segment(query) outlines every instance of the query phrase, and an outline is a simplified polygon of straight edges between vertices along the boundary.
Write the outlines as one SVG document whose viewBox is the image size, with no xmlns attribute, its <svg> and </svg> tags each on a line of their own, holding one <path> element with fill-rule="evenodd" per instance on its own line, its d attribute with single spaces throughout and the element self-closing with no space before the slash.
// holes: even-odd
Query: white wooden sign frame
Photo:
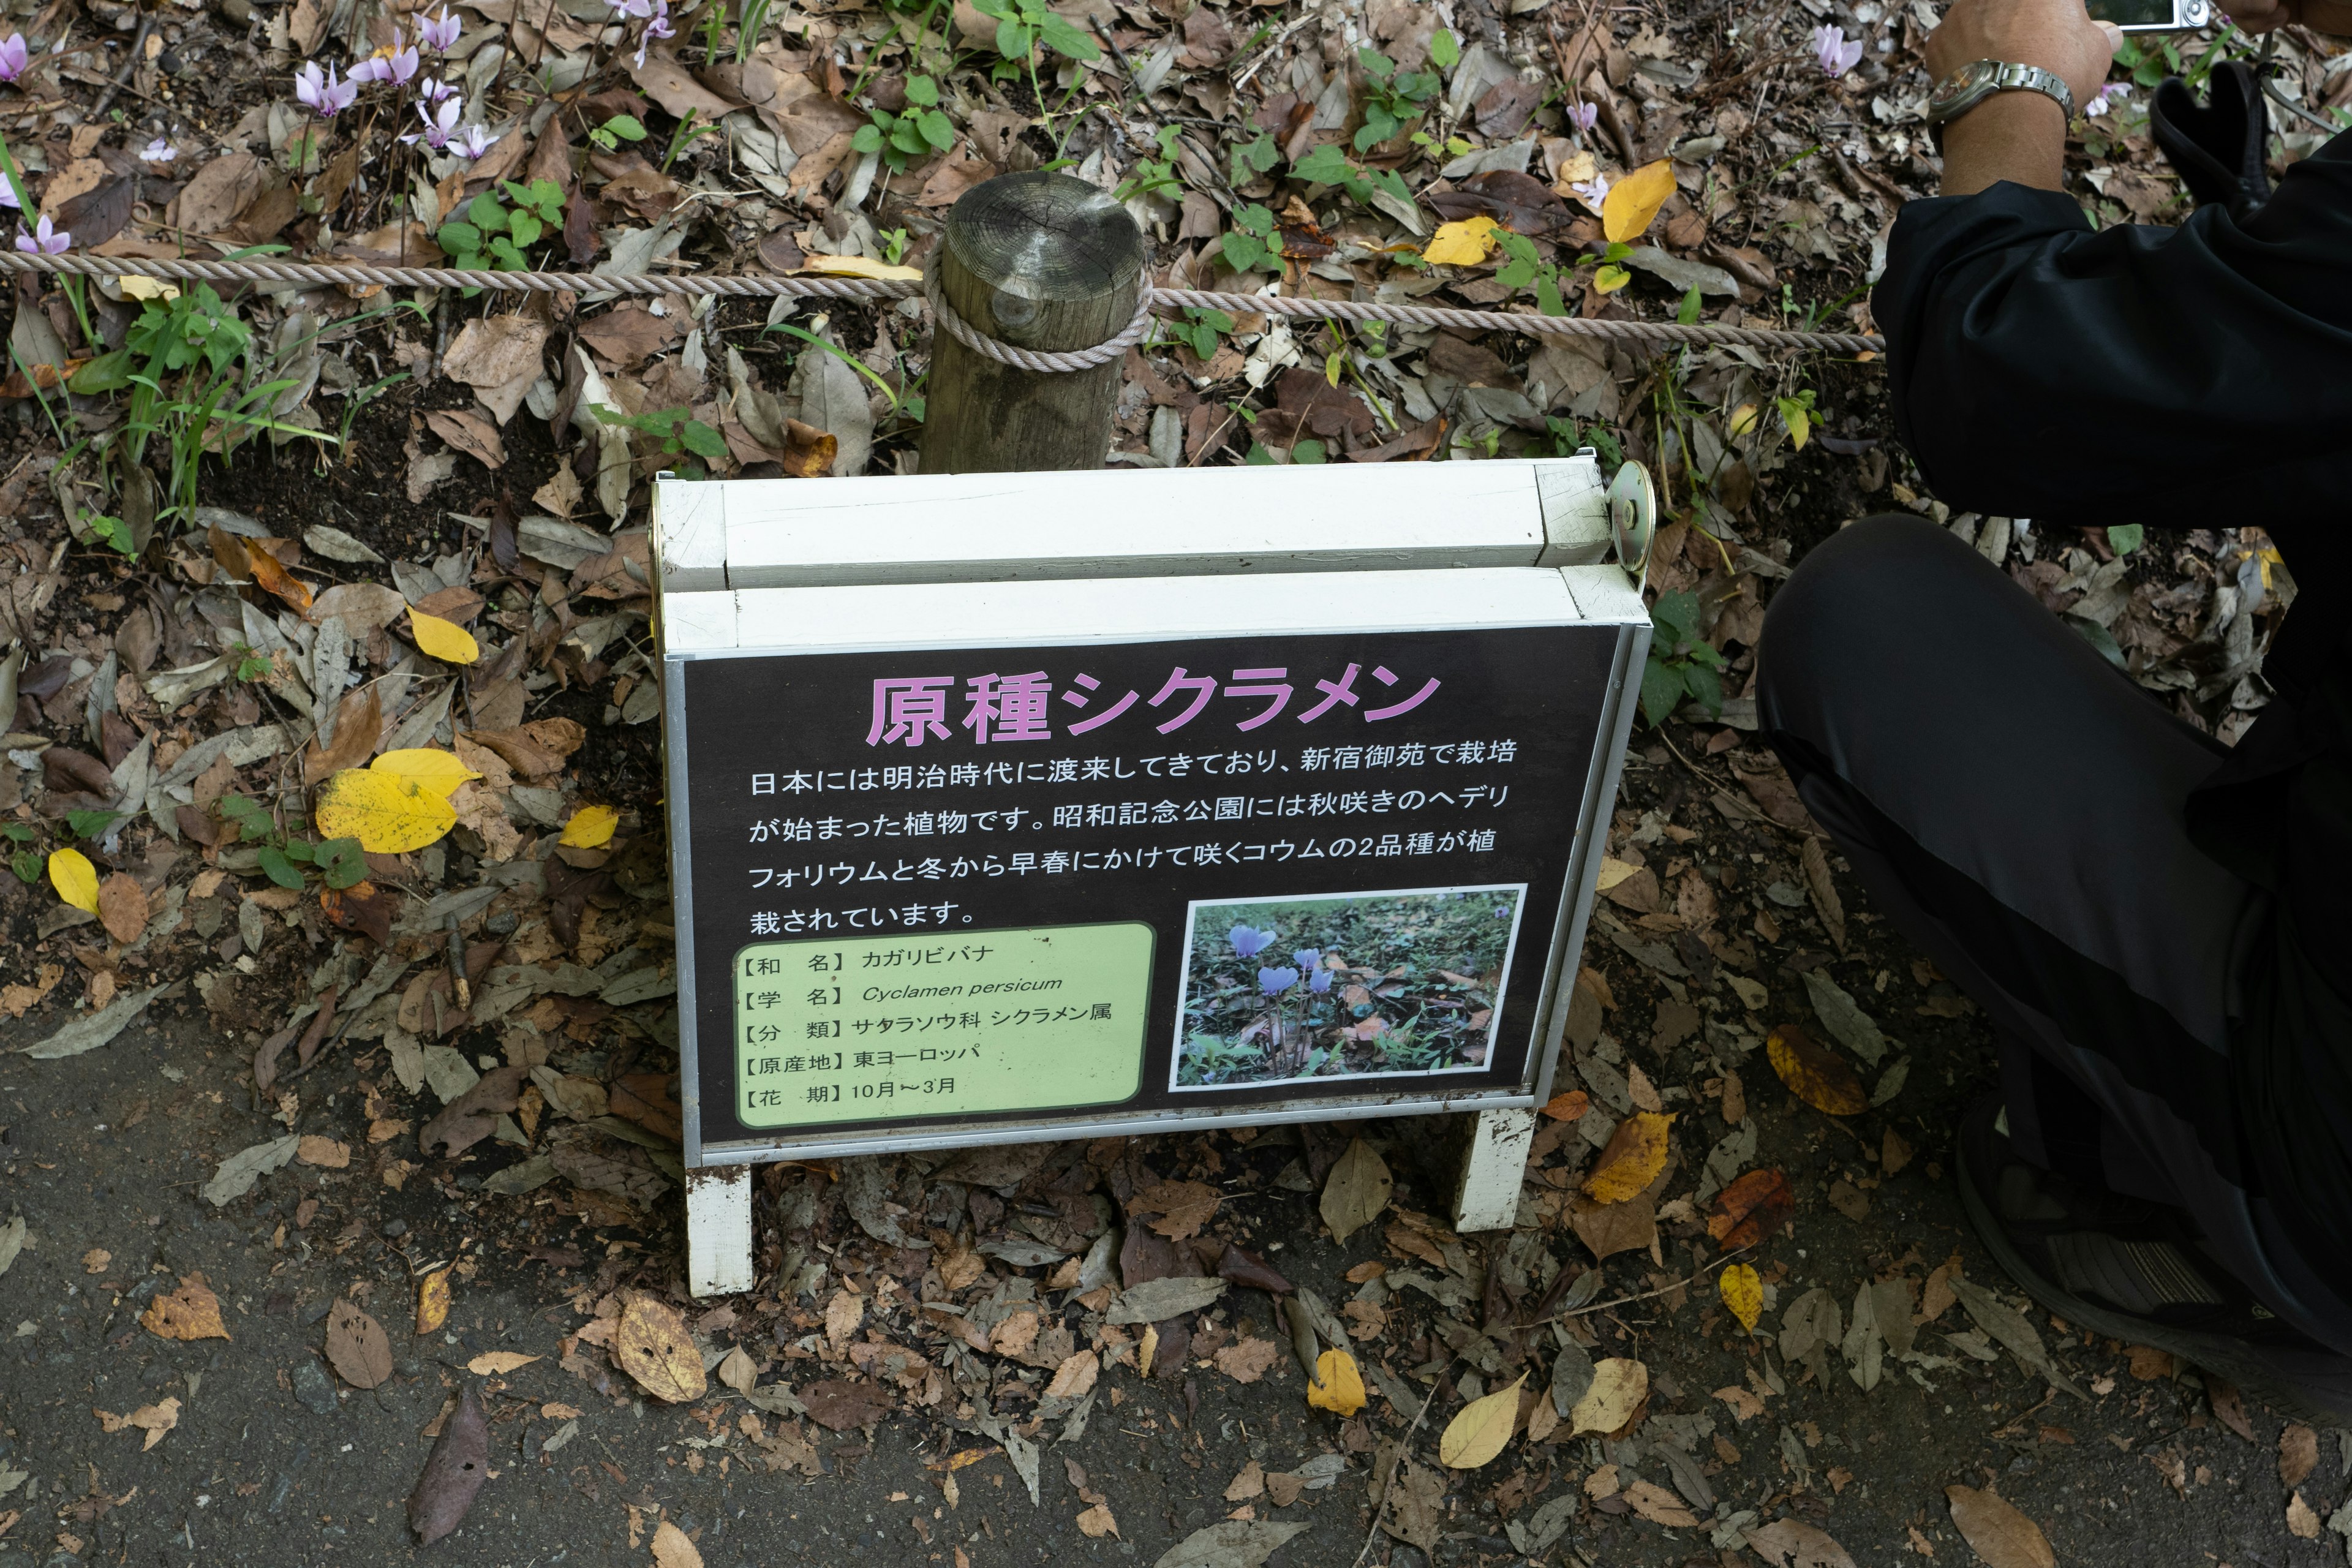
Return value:
<svg viewBox="0 0 2352 1568">
<path fill-rule="evenodd" d="M 1453 1208 L 1461 1230 L 1506 1228 L 1514 1222 L 1536 1109 L 1548 1099 L 1652 631 L 1638 577 L 1655 515 L 1647 474 L 1630 463 L 1605 490 L 1591 453 L 1567 459 L 698 482 L 662 476 L 656 483 L 653 531 L 678 967 L 690 1289 L 702 1296 L 751 1286 L 751 1167 L 762 1160 L 1154 1131 L 1208 1121 L 1233 1126 L 1432 1111 L 1473 1112 L 1476 1119 Z M 702 1141 L 688 784 L 691 758 L 680 667 L 696 658 L 1089 642 L 1240 637 L 1266 632 L 1464 629 L 1564 625 L 1615 627 L 1614 650 L 1596 747 L 1579 799 L 1559 803 L 1576 822 L 1568 887 L 1549 945 L 1536 1047 L 1516 1090 L 1400 1089 L 1299 1105 L 1074 1115 L 710 1146 Z"/>
</svg>

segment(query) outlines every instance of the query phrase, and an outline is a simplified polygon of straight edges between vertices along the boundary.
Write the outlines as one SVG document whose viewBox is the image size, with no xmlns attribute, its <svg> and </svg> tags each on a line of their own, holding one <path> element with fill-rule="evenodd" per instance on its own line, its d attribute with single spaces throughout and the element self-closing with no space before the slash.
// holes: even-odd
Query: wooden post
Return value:
<svg viewBox="0 0 2352 1568">
<path fill-rule="evenodd" d="M 979 331 L 1016 347 L 1052 352 L 1081 351 L 1116 336 L 1134 316 L 1144 261 L 1142 236 L 1127 211 L 1102 190 L 1062 174 L 1027 173 L 998 176 L 970 190 L 952 207 L 932 262 L 948 305 Z M 935 332 L 920 466 L 924 475 L 1098 468 L 1105 463 L 1122 371 L 1118 359 L 1083 372 L 1047 373 L 1021 370 L 989 360 L 942 332 Z"/>
</svg>

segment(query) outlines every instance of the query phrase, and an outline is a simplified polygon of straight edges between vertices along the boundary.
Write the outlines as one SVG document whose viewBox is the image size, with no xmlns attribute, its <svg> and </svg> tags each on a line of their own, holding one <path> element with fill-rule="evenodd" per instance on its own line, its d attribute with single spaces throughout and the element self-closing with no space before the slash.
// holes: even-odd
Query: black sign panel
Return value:
<svg viewBox="0 0 2352 1568">
<path fill-rule="evenodd" d="M 1324 1098 L 1516 1089 L 1525 1083 L 1587 774 L 1595 763 L 1617 626 L 1299 635 L 1009 648 L 679 659 L 690 858 L 691 995 L 704 1146 L 1068 1116 L 1309 1103 Z"/>
</svg>

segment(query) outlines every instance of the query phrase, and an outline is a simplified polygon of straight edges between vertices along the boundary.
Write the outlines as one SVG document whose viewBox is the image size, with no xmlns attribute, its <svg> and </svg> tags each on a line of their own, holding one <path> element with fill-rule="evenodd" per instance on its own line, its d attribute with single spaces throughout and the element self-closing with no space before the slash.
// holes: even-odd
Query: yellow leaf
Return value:
<svg viewBox="0 0 2352 1568">
<path fill-rule="evenodd" d="M 1496 221 L 1489 216 L 1479 216 L 1440 225 L 1423 253 L 1424 259 L 1432 264 L 1470 266 L 1484 261 L 1495 247 Z"/>
<path fill-rule="evenodd" d="M 452 622 L 417 611 L 412 607 L 409 612 L 412 623 L 412 634 L 419 649 L 431 657 L 447 663 L 464 665 L 475 663 L 481 654 L 477 641 L 465 628 Z"/>
<path fill-rule="evenodd" d="M 1756 428 L 1759 416 L 1758 405 L 1753 403 L 1743 403 L 1734 410 L 1728 426 L 1730 434 L 1735 437 L 1746 436 Z"/>
<path fill-rule="evenodd" d="M 1648 1395 L 1648 1375 L 1645 1364 L 1631 1359 L 1609 1358 L 1595 1363 L 1593 1382 L 1571 1412 L 1571 1436 L 1589 1433 L 1613 1433 L 1623 1427 Z"/>
<path fill-rule="evenodd" d="M 1646 231 L 1666 199 L 1673 194 L 1676 186 L 1671 161 L 1662 159 L 1641 168 L 1612 184 L 1604 198 L 1602 213 L 1604 237 L 1612 243 L 1629 242 Z"/>
<path fill-rule="evenodd" d="M 1869 1098 L 1855 1070 L 1840 1057 L 1812 1041 L 1799 1026 L 1789 1024 L 1774 1028 L 1767 1038 L 1768 1058 L 1774 1069 L 1795 1096 L 1812 1108 L 1831 1115 L 1851 1117 L 1869 1109 Z"/>
<path fill-rule="evenodd" d="M 1668 1133 L 1674 1115 L 1643 1111 L 1625 1120 L 1605 1147 L 1581 1188 L 1586 1194 L 1603 1205 L 1628 1201 L 1647 1188 L 1664 1167 L 1668 1154 Z"/>
<path fill-rule="evenodd" d="M 560 846 L 591 849 L 603 847 L 613 837 L 618 820 L 618 812 L 610 805 L 593 805 L 579 808 L 567 822 L 559 841 Z"/>
<path fill-rule="evenodd" d="M 1640 868 L 1630 863 L 1604 856 L 1601 861 L 1597 882 L 1597 890 L 1603 892 L 1635 875 Z"/>
<path fill-rule="evenodd" d="M 1763 1306 L 1760 1279 L 1756 1269 L 1748 1264 L 1736 1264 L 1723 1270 L 1718 1279 L 1719 1295 L 1726 1307 L 1747 1330 L 1753 1331 L 1759 1318 Z"/>
<path fill-rule="evenodd" d="M 860 256 L 814 254 L 805 257 L 806 265 L 798 270 L 804 274 L 853 277 L 891 280 L 919 281 L 924 277 L 919 269 L 903 266 L 892 266 Z"/>
<path fill-rule="evenodd" d="M 1355 1415 L 1366 1404 L 1367 1394 L 1360 1370 L 1351 1354 L 1343 1349 L 1324 1350 L 1316 1364 L 1316 1383 L 1310 1383 L 1307 1398 L 1311 1406 L 1334 1412 L 1344 1417 Z"/>
<path fill-rule="evenodd" d="M 180 291 L 175 284 L 141 277 L 125 276 L 115 279 L 123 296 L 142 300 L 153 299 L 167 300 L 178 299 Z"/>
<path fill-rule="evenodd" d="M 673 1405 L 701 1398 L 709 1385 L 701 1358 L 677 1310 L 649 1297 L 638 1296 L 625 1308 L 614 1333 L 614 1353 L 624 1370 L 656 1397 Z"/>
<path fill-rule="evenodd" d="M 1517 1425 L 1519 1401 L 1518 1391 L 1527 1379 L 1525 1373 L 1507 1386 L 1471 1402 L 1454 1418 L 1441 1436 L 1439 1453 L 1440 1463 L 1453 1469 L 1478 1468 L 1496 1458 L 1507 1443 Z"/>
<path fill-rule="evenodd" d="M 396 855 L 424 847 L 442 838 L 456 825 L 457 814 L 445 798 L 397 774 L 354 769 L 333 773 L 318 792 L 315 819 L 319 830 L 332 837 L 356 837 L 365 851 Z"/>
<path fill-rule="evenodd" d="M 448 1269 L 445 1268 L 427 1274 L 419 1282 L 415 1317 L 415 1332 L 420 1336 L 438 1331 L 446 1323 L 451 1307 L 451 1289 Z"/>
<path fill-rule="evenodd" d="M 1596 291 L 1603 294 L 1612 293 L 1627 286 L 1632 281 L 1632 274 L 1626 268 L 1612 264 L 1597 268 L 1593 286 Z"/>
<path fill-rule="evenodd" d="M 1805 446 L 1810 435 L 1810 418 L 1803 407 L 1784 402 L 1782 407 L 1784 421 L 1790 432 L 1793 447 L 1800 450 Z"/>
<path fill-rule="evenodd" d="M 370 771 L 402 778 L 445 801 L 463 784 L 484 776 L 467 768 L 454 753 L 431 748 L 415 748 L 391 752 L 376 757 L 370 765 Z"/>
<path fill-rule="evenodd" d="M 1557 195 L 1567 197 L 1578 195 L 1573 186 L 1590 184 L 1599 171 L 1594 157 L 1589 151 L 1578 150 L 1568 154 L 1561 162 L 1552 188 Z"/>
<path fill-rule="evenodd" d="M 96 914 L 99 908 L 99 882 L 93 864 L 79 851 L 67 847 L 52 852 L 47 858 L 47 869 L 50 881 L 60 899 L 68 905 Z"/>
</svg>

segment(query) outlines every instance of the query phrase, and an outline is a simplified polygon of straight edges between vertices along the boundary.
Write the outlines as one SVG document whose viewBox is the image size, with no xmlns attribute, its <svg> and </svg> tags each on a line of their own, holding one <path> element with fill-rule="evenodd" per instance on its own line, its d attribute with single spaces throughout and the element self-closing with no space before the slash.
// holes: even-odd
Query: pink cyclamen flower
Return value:
<svg viewBox="0 0 2352 1568">
<path fill-rule="evenodd" d="M 425 101 L 417 102 L 415 108 L 425 127 L 421 132 L 405 134 L 399 138 L 404 143 L 412 144 L 421 140 L 429 147 L 437 150 L 447 147 L 463 108 L 462 101 L 453 93 L 444 93 L 437 117 Z"/>
<path fill-rule="evenodd" d="M 39 218 L 37 228 L 32 235 L 20 234 L 16 241 L 16 249 L 25 253 L 55 255 L 64 253 L 71 246 L 71 234 L 68 231 L 54 229 L 50 217 L 44 213 Z"/>
<path fill-rule="evenodd" d="M 1596 172 L 1589 181 L 1572 184 L 1569 188 L 1596 212 L 1602 208 L 1612 184 L 1605 175 Z"/>
<path fill-rule="evenodd" d="M 396 32 L 391 47 L 355 64 L 352 68 L 349 78 L 351 81 L 381 81 L 398 87 L 405 86 L 417 73 L 420 56 L 415 47 L 403 47 Z"/>
<path fill-rule="evenodd" d="M 462 135 L 451 138 L 448 144 L 449 151 L 470 161 L 478 159 L 487 153 L 497 139 L 488 134 L 480 124 L 472 124 L 467 126 Z"/>
<path fill-rule="evenodd" d="M 458 95 L 455 86 L 440 79 L 427 77 L 419 85 L 420 101 L 422 105 L 437 106 Z"/>
<path fill-rule="evenodd" d="M 360 84 L 357 79 L 340 79 L 331 67 L 322 74 L 317 61 L 307 61 L 296 79 L 297 98 L 320 117 L 330 119 L 356 101 Z"/>
<path fill-rule="evenodd" d="M 460 23 L 445 7 L 437 18 L 419 16 L 416 19 L 422 43 L 446 56 L 459 41 Z"/>
<path fill-rule="evenodd" d="M 635 68 L 643 68 L 650 42 L 656 38 L 667 38 L 674 36 L 674 29 L 670 25 L 667 0 L 652 0 L 652 13 L 641 36 L 635 60 Z"/>
<path fill-rule="evenodd" d="M 0 82 L 16 82 L 28 67 L 30 55 L 28 47 L 21 33 L 12 33 L 8 37 L 0 40 Z"/>
<path fill-rule="evenodd" d="M 165 163 L 175 160 L 178 155 L 177 151 L 164 138 L 157 137 L 141 150 L 140 156 L 142 162 L 152 163 Z"/>
<path fill-rule="evenodd" d="M 2083 108 L 2081 111 L 2084 116 L 2097 116 L 2106 114 L 2111 107 L 2111 100 L 2121 91 L 2121 84 L 2105 82 Z"/>
<path fill-rule="evenodd" d="M 1587 102 L 1577 102 L 1566 107 L 1565 117 L 1569 124 L 1580 133 L 1590 133 L 1597 121 L 1598 109 L 1597 104 Z"/>
<path fill-rule="evenodd" d="M 1841 26 L 1827 25 L 1814 30 L 1812 41 L 1816 58 L 1824 74 L 1833 79 L 1842 77 L 1858 64 L 1864 53 L 1864 44 L 1858 39 L 1847 40 Z"/>
<path fill-rule="evenodd" d="M 649 16 L 652 9 L 650 0 L 605 0 L 614 12 L 615 20 L 629 18 L 644 18 Z"/>
<path fill-rule="evenodd" d="M 15 210 L 21 210 L 21 205 L 15 190 L 13 184 L 3 175 L 0 175 L 0 207 Z"/>
</svg>

